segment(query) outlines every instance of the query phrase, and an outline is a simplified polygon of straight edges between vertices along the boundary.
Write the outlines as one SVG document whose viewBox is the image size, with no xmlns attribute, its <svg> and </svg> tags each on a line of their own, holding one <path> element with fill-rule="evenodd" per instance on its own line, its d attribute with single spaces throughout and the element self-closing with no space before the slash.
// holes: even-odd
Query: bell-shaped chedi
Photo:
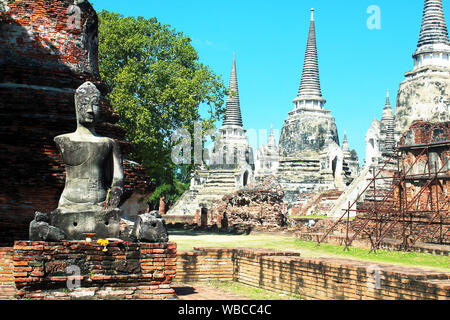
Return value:
<svg viewBox="0 0 450 320">
<path fill-rule="evenodd" d="M 320 152 L 324 148 L 329 127 L 331 127 L 332 139 L 339 144 L 339 140 L 335 121 L 330 111 L 324 108 L 326 101 L 322 95 L 319 73 L 318 56 L 316 40 L 316 32 L 314 14 L 314 9 L 311 9 L 311 17 L 300 87 L 297 95 L 293 102 L 295 107 L 293 111 L 289 112 L 289 116 L 284 123 L 280 139 L 280 156 L 286 158 L 298 158 L 303 157 L 308 153 Z"/>
<path fill-rule="evenodd" d="M 442 0 L 425 0 L 420 33 L 417 48 L 413 55 L 414 61 L 414 66 L 413 70 L 405 74 L 406 79 L 400 84 L 395 113 L 395 128 L 397 139 L 405 132 L 408 131 L 413 121 L 419 120 L 436 123 L 450 120 L 449 106 L 450 92 L 450 45 L 446 23 L 444 18 L 444 14 Z"/>
<path fill-rule="evenodd" d="M 117 140 L 124 160 L 131 149 L 131 144 L 125 141 L 125 130 L 116 124 L 119 118 L 104 97 L 108 92 L 106 85 L 101 81 L 98 65 L 98 20 L 96 12 L 87 0 L 75 5 L 73 0 L 24 0 L 22 1 L 3 1 L 0 10 L 0 158 L 2 164 L 0 171 L 0 244 L 7 244 L 16 239 L 28 239 L 28 226 L 33 217 L 35 211 L 49 212 L 55 209 L 64 187 L 65 175 L 62 159 L 53 139 L 59 135 L 75 131 L 76 127 L 74 96 L 76 89 L 86 81 L 90 81 L 101 91 L 100 112 L 102 120 L 95 129 L 99 134 Z M 128 161 L 124 161 L 125 180 L 123 202 L 128 198 L 139 199 L 135 191 L 144 194 L 150 191 L 151 185 L 142 166 Z"/>
<path fill-rule="evenodd" d="M 296 201 L 299 193 L 321 191 L 343 187 L 342 178 L 343 155 L 339 143 L 338 133 L 335 120 L 330 111 L 325 108 L 326 101 L 322 95 L 319 73 L 318 55 L 316 37 L 316 27 L 314 15 L 314 9 L 311 9 L 311 15 L 302 75 L 299 90 L 293 102 L 294 108 L 285 121 L 281 133 L 279 145 L 279 153 L 280 157 L 277 177 L 286 193 L 285 199 L 289 202 Z"/>
</svg>

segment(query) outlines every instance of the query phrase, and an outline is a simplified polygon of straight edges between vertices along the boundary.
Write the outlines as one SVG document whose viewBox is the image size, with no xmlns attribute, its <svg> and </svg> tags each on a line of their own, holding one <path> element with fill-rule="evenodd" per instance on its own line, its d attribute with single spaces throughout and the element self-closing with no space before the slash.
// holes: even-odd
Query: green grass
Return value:
<svg viewBox="0 0 450 320">
<path fill-rule="evenodd" d="M 328 244 L 322 244 L 318 248 L 316 243 L 296 240 L 295 241 L 299 247 L 344 258 L 348 258 L 367 261 L 391 264 L 413 266 L 430 267 L 450 271 L 450 258 L 446 256 L 435 255 L 423 253 L 380 250 L 375 253 L 369 253 L 369 250 L 360 248 L 350 247 L 348 251 L 344 251 L 344 246 L 340 246 Z"/>
<path fill-rule="evenodd" d="M 328 217 L 325 215 L 312 215 L 302 216 L 290 215 L 288 216 L 289 218 L 305 220 L 310 219 L 325 219 Z"/>
<path fill-rule="evenodd" d="M 300 300 L 302 299 L 300 295 L 295 294 L 277 293 L 254 287 L 242 284 L 235 282 L 209 282 L 207 285 L 224 291 L 232 294 L 244 296 L 252 300 Z"/>
<path fill-rule="evenodd" d="M 302 257 L 331 257 L 352 259 L 373 262 L 389 264 L 429 268 L 450 271 L 450 258 L 447 256 L 442 256 L 423 253 L 378 250 L 377 253 L 373 253 L 369 254 L 369 250 L 351 247 L 349 251 L 345 251 L 343 246 L 332 245 L 323 243 L 319 248 L 315 242 L 300 241 L 294 238 L 275 234 L 261 234 L 239 235 L 216 234 L 200 231 L 175 230 L 169 232 L 171 241 L 177 242 L 178 247 L 178 251 L 189 251 L 196 247 L 259 248 L 300 252 Z"/>
</svg>

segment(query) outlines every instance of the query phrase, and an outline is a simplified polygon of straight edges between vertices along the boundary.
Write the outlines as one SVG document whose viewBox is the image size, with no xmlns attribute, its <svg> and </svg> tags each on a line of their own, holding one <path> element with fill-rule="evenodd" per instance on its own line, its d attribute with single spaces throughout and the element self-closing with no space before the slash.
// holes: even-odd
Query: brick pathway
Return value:
<svg viewBox="0 0 450 320">
<path fill-rule="evenodd" d="M 252 300 L 247 297 L 241 295 L 237 295 L 223 291 L 223 290 L 212 287 L 205 285 L 195 285 L 195 287 L 190 284 L 175 284 L 171 286 L 175 291 L 177 295 L 180 300 Z"/>
</svg>

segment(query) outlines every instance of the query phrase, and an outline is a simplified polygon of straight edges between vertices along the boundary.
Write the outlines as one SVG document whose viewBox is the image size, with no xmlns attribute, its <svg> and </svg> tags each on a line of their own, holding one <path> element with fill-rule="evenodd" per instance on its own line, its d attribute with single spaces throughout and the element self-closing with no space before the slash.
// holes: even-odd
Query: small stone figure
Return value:
<svg viewBox="0 0 450 320">
<path fill-rule="evenodd" d="M 56 227 L 50 225 L 50 219 L 48 215 L 49 214 L 37 212 L 35 214 L 35 218 L 30 224 L 29 232 L 30 236 L 30 240 L 54 242 L 59 241 L 66 239 L 66 234 L 60 229 Z"/>
<path fill-rule="evenodd" d="M 120 229 L 120 211 L 118 207 L 123 190 L 123 169 L 120 149 L 118 144 L 112 139 L 98 136 L 95 131 L 95 125 L 99 118 L 100 92 L 92 82 L 86 82 L 77 89 L 75 95 L 75 101 L 77 124 L 76 132 L 59 136 L 54 139 L 63 157 L 66 171 L 66 182 L 64 190 L 60 198 L 57 210 L 50 214 L 50 225 L 61 229 L 67 236 L 67 240 L 81 240 L 85 238 L 84 233 L 95 233 L 98 238 L 118 238 Z"/>
<path fill-rule="evenodd" d="M 132 235 L 134 241 L 155 243 L 160 242 L 168 242 L 168 234 L 165 222 L 162 218 L 158 211 L 151 211 L 153 212 L 143 214 L 138 216 L 133 228 Z"/>
</svg>

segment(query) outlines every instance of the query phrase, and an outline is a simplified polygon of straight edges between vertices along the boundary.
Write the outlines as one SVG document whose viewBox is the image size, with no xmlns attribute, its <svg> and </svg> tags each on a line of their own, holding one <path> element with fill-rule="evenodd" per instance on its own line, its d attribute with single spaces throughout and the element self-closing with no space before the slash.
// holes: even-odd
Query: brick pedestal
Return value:
<svg viewBox="0 0 450 320">
<path fill-rule="evenodd" d="M 15 242 L 13 260 L 14 281 L 17 288 L 19 298 L 36 299 L 170 299 L 177 298 L 171 286 L 172 281 L 176 273 L 176 243 L 158 243 L 154 244 L 113 242 L 107 246 L 107 252 L 103 251 L 104 247 L 95 242 L 84 242 L 74 241 L 54 243 L 42 242 L 19 241 Z"/>
</svg>

